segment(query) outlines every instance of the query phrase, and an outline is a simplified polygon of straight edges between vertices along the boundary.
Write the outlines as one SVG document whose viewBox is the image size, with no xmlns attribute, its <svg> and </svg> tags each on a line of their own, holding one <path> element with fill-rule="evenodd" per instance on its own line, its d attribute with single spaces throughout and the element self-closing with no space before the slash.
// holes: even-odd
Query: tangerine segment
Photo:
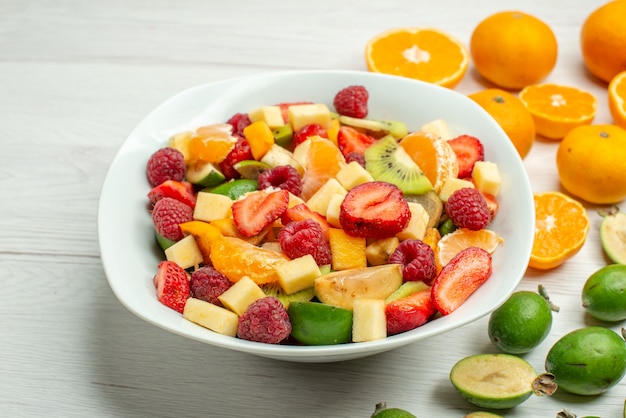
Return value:
<svg viewBox="0 0 626 418">
<path fill-rule="evenodd" d="M 595 117 L 597 109 L 597 100 L 593 94 L 575 87 L 547 83 L 527 86 L 519 94 L 519 98 L 533 116 L 538 134 L 550 139 L 562 139 L 569 131 L 578 126 L 590 124 Z"/>
<path fill-rule="evenodd" d="M 559 192 L 549 191 L 534 194 L 535 210 L 536 219 L 534 240 L 530 259 L 529 266 L 538 269 L 545 270 L 555 268 L 576 254 L 583 245 L 586 239 L 590 224 L 586 211 L 581 203 Z"/>
<path fill-rule="evenodd" d="M 306 201 L 323 185 L 331 178 L 337 177 L 336 175 L 346 164 L 345 158 L 335 144 L 327 139 L 319 137 L 313 137 L 306 152 L 305 163 L 305 170 L 302 179 L 302 191 L 300 196 Z"/>
<path fill-rule="evenodd" d="M 216 269 L 226 276 L 230 281 L 235 282 L 246 276 L 253 280 L 257 284 L 273 283 L 278 281 L 278 276 L 275 269 L 276 266 L 289 260 L 284 254 L 256 246 L 236 237 L 223 237 L 216 240 L 212 243 L 210 255 L 211 261 Z"/>
<path fill-rule="evenodd" d="M 447 141 L 431 133 L 417 131 L 409 134 L 399 142 L 402 147 L 417 164 L 433 185 L 434 192 L 439 193 L 445 181 L 458 176 L 458 166 L 456 154 Z"/>
<path fill-rule="evenodd" d="M 623 71 L 614 77 L 609 84 L 608 91 L 608 99 L 610 112 L 615 124 L 625 129 L 626 129 L 626 71 Z"/>
<path fill-rule="evenodd" d="M 446 234 L 438 241 L 435 253 L 436 257 L 436 263 L 439 270 L 444 266 L 457 254 L 461 251 L 469 247 L 479 247 L 486 251 L 490 254 L 494 253 L 498 246 L 505 241 L 495 232 L 491 230 L 483 229 L 475 231 L 464 228 L 459 228 L 453 232 Z"/>
<path fill-rule="evenodd" d="M 403 28 L 389 30 L 378 35 L 369 40 L 366 46 L 366 63 L 370 71 L 408 77 L 452 88 L 462 79 L 468 67 L 469 61 L 469 54 L 465 45 L 451 35 L 435 29 L 423 28 Z"/>
<path fill-rule="evenodd" d="M 200 127 L 196 130 L 189 142 L 188 148 L 190 161 L 200 161 L 214 163 L 219 163 L 227 156 L 234 146 L 237 140 L 231 135 L 232 127 L 226 124 L 216 124 Z"/>
</svg>

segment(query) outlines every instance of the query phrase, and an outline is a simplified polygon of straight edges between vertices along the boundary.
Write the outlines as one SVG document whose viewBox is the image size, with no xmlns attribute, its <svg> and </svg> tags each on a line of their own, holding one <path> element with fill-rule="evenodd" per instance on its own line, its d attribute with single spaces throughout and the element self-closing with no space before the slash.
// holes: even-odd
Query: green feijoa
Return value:
<svg viewBox="0 0 626 418">
<path fill-rule="evenodd" d="M 614 207 L 604 212 L 599 212 L 603 217 L 600 227 L 600 238 L 603 249 L 612 262 L 620 264 L 626 264 L 626 241 L 624 237 L 626 234 L 626 213 L 619 212 L 618 208 Z"/>
<path fill-rule="evenodd" d="M 406 410 L 399 408 L 388 408 L 385 402 L 380 403 L 376 404 L 374 413 L 371 416 L 371 418 L 418 418 L 413 414 Z"/>
<path fill-rule="evenodd" d="M 244 160 L 234 164 L 233 167 L 241 176 L 242 178 L 246 179 L 257 180 L 259 175 L 265 171 L 270 169 L 272 167 L 268 164 L 260 161 L 252 160 Z"/>
<path fill-rule="evenodd" d="M 618 264 L 613 264 L 601 268 L 589 276 L 583 287 L 582 294 L 582 305 L 591 316 L 597 319 L 605 321 L 621 321 L 626 319 L 626 265 Z"/>
<path fill-rule="evenodd" d="M 289 304 L 288 313 L 292 327 L 292 331 L 291 336 L 304 345 L 330 345 L 350 342 L 352 335 L 352 311 L 350 310 L 316 302 L 303 302 L 293 301 Z"/>
<path fill-rule="evenodd" d="M 595 326 L 591 326 L 572 331 L 561 338 L 552 346 L 547 355 L 545 362 L 546 371 L 554 375 L 559 388 L 567 392 L 579 395 L 597 395 L 603 393 L 618 383 L 626 373 L 626 341 L 615 332 L 607 328 Z"/>
<path fill-rule="evenodd" d="M 235 200 L 246 193 L 251 192 L 257 190 L 257 181 L 249 179 L 236 179 L 222 184 L 214 188 L 209 190 L 212 193 L 220 194 L 225 195 L 229 197 L 233 200 Z"/>
<path fill-rule="evenodd" d="M 211 187 L 222 183 L 225 179 L 224 175 L 216 166 L 208 162 L 195 164 L 189 167 L 186 173 L 187 180 L 193 184 L 204 187 Z"/>
<path fill-rule="evenodd" d="M 504 418 L 500 415 L 498 415 L 490 412 L 482 411 L 476 411 L 465 415 L 463 418 Z"/>
<path fill-rule="evenodd" d="M 511 354 L 521 354 L 529 352 L 540 344 L 550 332 L 552 324 L 552 307 L 545 297 L 536 292 L 528 291 L 519 291 L 514 293 L 490 315 L 488 326 L 488 334 L 491 342 L 503 352 Z"/>
</svg>

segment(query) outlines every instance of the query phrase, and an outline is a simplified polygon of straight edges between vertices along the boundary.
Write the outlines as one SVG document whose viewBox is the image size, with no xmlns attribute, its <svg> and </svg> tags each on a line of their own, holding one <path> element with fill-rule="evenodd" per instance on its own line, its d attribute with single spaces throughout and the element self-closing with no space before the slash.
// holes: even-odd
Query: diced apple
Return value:
<svg viewBox="0 0 626 418">
<path fill-rule="evenodd" d="M 440 200 L 445 203 L 452 194 L 457 190 L 463 188 L 469 187 L 474 188 L 475 186 L 473 182 L 466 180 L 455 178 L 448 178 L 444 183 L 439 193 Z"/>
<path fill-rule="evenodd" d="M 315 279 L 321 275 L 320 270 L 312 255 L 309 254 L 280 264 L 276 266 L 276 271 L 279 278 L 279 282 L 282 288 L 288 295 L 314 286 Z"/>
<path fill-rule="evenodd" d="M 218 298 L 223 305 L 238 315 L 242 315 L 251 303 L 266 296 L 262 289 L 251 279 L 246 276 L 244 276 L 218 297 Z"/>
<path fill-rule="evenodd" d="M 266 122 L 270 129 L 274 129 L 281 126 L 285 123 L 283 119 L 282 112 L 279 106 L 263 106 L 248 113 L 248 116 L 253 123 L 257 121 L 262 120 Z"/>
<path fill-rule="evenodd" d="M 474 166 L 472 173 L 472 178 L 474 181 L 476 188 L 483 193 L 492 195 L 493 196 L 497 196 L 501 185 L 501 179 L 498 167 L 496 163 L 488 161 L 477 161 Z"/>
<path fill-rule="evenodd" d="M 366 246 L 366 257 L 369 264 L 373 266 L 388 264 L 389 258 L 393 253 L 399 244 L 400 240 L 396 237 L 391 237 L 387 238 L 379 239 Z"/>
<path fill-rule="evenodd" d="M 353 310 L 353 342 L 363 342 L 383 339 L 387 337 L 387 331 L 385 309 L 385 301 L 381 299 L 373 299 L 361 298 L 354 301 Z"/>
<path fill-rule="evenodd" d="M 229 310 L 199 299 L 193 298 L 189 298 L 186 302 L 183 313 L 183 317 L 188 320 L 211 330 L 220 334 L 235 337 L 238 329 L 238 318 L 237 314 Z"/>
<path fill-rule="evenodd" d="M 447 123 L 442 119 L 437 119 L 424 124 L 420 129 L 422 132 L 426 132 L 434 134 L 438 136 L 444 140 L 448 140 L 451 139 L 449 129 Z"/>
<path fill-rule="evenodd" d="M 184 269 L 200 265 L 204 261 L 204 257 L 197 244 L 195 239 L 192 235 L 188 235 L 174 244 L 167 248 L 164 252 L 167 260 L 174 262 Z"/>
<path fill-rule="evenodd" d="M 344 188 L 348 191 L 357 186 L 364 183 L 373 181 L 374 180 L 370 173 L 362 166 L 356 161 L 352 161 L 341 169 L 337 174 L 336 178 Z"/>
<path fill-rule="evenodd" d="M 272 167 L 283 166 L 288 165 L 294 167 L 298 172 L 301 176 L 304 172 L 304 167 L 294 158 L 292 153 L 286 149 L 277 144 L 273 144 L 270 148 L 261 159 L 261 162 L 265 163 Z"/>
<path fill-rule="evenodd" d="M 227 196 L 215 193 L 205 192 L 200 191 L 197 195 L 197 200 L 193 215 L 193 219 L 208 222 L 215 220 L 227 218 L 232 215 L 231 208 L 234 201 Z"/>
<path fill-rule="evenodd" d="M 333 195 L 340 194 L 344 196 L 347 194 L 347 190 L 334 178 L 330 178 L 307 200 L 306 204 L 312 211 L 317 212 L 326 217 L 326 214 L 329 203 Z"/>
<path fill-rule="evenodd" d="M 333 194 L 329 200 L 328 205 L 326 211 L 326 219 L 328 223 L 332 226 L 336 228 L 341 228 L 340 220 L 339 219 L 340 215 L 341 205 L 345 197 L 345 193 L 337 193 Z"/>
<path fill-rule="evenodd" d="M 185 163 L 189 164 L 191 160 L 189 148 L 189 143 L 192 138 L 192 131 L 185 131 L 173 135 L 169 138 L 168 142 L 168 146 L 176 149 L 180 151 L 183 155 Z"/>
<path fill-rule="evenodd" d="M 331 114 L 329 108 L 324 104 L 319 103 L 317 104 L 311 104 L 293 105 L 288 108 L 289 120 L 292 126 L 294 132 L 297 132 L 301 128 L 309 124 L 319 124 L 326 129 L 329 129 L 331 125 Z"/>
<path fill-rule="evenodd" d="M 411 218 L 407 226 L 400 232 L 396 236 L 402 241 L 409 239 L 417 239 L 421 240 L 424 236 L 430 220 L 430 216 L 423 206 L 419 203 L 413 202 L 408 202 L 409 209 L 411 213 Z"/>
</svg>

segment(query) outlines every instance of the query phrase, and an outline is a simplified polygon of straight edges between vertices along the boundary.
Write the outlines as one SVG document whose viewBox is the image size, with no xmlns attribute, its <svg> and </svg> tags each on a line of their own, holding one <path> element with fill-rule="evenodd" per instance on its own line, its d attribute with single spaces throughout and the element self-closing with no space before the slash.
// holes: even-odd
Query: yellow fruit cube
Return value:
<svg viewBox="0 0 626 418">
<path fill-rule="evenodd" d="M 430 218 L 428 213 L 420 203 L 412 202 L 408 202 L 409 209 L 411 213 L 411 218 L 408 225 L 400 232 L 396 235 L 399 240 L 403 241 L 407 239 L 417 239 L 421 240 L 423 238 L 429 223 Z"/>
<path fill-rule="evenodd" d="M 420 130 L 423 132 L 431 133 L 436 135 L 444 140 L 449 140 L 451 138 L 448 126 L 444 119 L 437 119 L 423 125 Z"/>
<path fill-rule="evenodd" d="M 312 288 L 315 282 L 315 278 L 319 277 L 321 274 L 320 270 L 312 255 L 308 254 L 307 255 L 294 259 L 276 266 L 276 271 L 279 278 L 279 282 L 282 288 L 288 295 L 305 289 Z"/>
<path fill-rule="evenodd" d="M 337 228 L 341 228 L 339 217 L 340 217 L 341 205 L 345 197 L 345 193 L 335 193 L 329 200 L 328 205 L 326 209 L 326 218 L 328 223 L 332 226 Z"/>
<path fill-rule="evenodd" d="M 203 221 L 195 221 L 195 220 L 180 224 L 181 231 L 186 235 L 192 235 L 195 239 L 197 245 L 204 258 L 205 264 L 210 263 L 210 250 L 212 242 L 221 237 L 222 233 L 215 226 Z"/>
<path fill-rule="evenodd" d="M 312 211 L 317 212 L 325 216 L 331 199 L 334 195 L 339 194 L 344 196 L 347 194 L 347 190 L 334 178 L 329 178 L 306 202 L 306 204 Z"/>
<path fill-rule="evenodd" d="M 344 167 L 337 173 L 336 178 L 343 187 L 348 191 L 357 186 L 364 183 L 373 181 L 374 180 L 371 174 L 362 166 L 356 161 L 352 161 Z"/>
<path fill-rule="evenodd" d="M 385 301 L 381 299 L 374 299 L 360 298 L 353 301 L 353 342 L 363 342 L 387 338 L 387 328 L 385 310 Z"/>
<path fill-rule="evenodd" d="M 388 264 L 389 258 L 393 253 L 399 244 L 400 241 L 398 237 L 392 237 L 375 240 L 366 247 L 366 257 L 369 264 L 373 266 Z"/>
<path fill-rule="evenodd" d="M 498 194 L 501 184 L 501 179 L 498 167 L 496 163 L 488 161 L 477 161 L 474 166 L 472 173 L 472 178 L 474 181 L 476 188 L 483 193 L 495 196 Z"/>
<path fill-rule="evenodd" d="M 355 268 L 362 268 L 367 267 L 367 261 L 365 253 L 366 243 L 366 238 L 354 237 L 349 235 L 341 229 L 335 228 L 330 228 L 329 233 L 329 241 L 331 250 L 332 264 L 333 270 L 345 270 Z"/>
<path fill-rule="evenodd" d="M 189 298 L 186 302 L 183 313 L 183 317 L 188 320 L 218 333 L 232 337 L 236 336 L 238 328 L 238 316 L 233 312 L 208 302 L 194 298 Z"/>
<path fill-rule="evenodd" d="M 183 154 L 184 160 L 186 164 L 191 164 L 191 154 L 189 148 L 189 144 L 192 138 L 192 132 L 188 131 L 184 131 L 173 135 L 169 138 L 168 142 L 168 146 L 174 148 L 178 150 Z"/>
<path fill-rule="evenodd" d="M 255 160 L 259 161 L 267 153 L 274 143 L 274 137 L 272 131 L 268 125 L 264 120 L 259 120 L 259 121 L 252 123 L 245 128 L 243 133 L 250 146 L 251 152 Z"/>
<path fill-rule="evenodd" d="M 193 217 L 194 220 L 209 222 L 218 219 L 228 218 L 228 217 L 232 216 L 231 207 L 234 201 L 227 196 L 219 194 L 207 192 L 198 192 Z"/>
<path fill-rule="evenodd" d="M 474 188 L 475 186 L 471 181 L 455 178 L 448 178 L 444 183 L 439 193 L 439 198 L 445 203 L 448 199 L 456 190 L 467 187 Z"/>
<path fill-rule="evenodd" d="M 174 262 L 184 269 L 197 266 L 204 262 L 204 258 L 198 246 L 195 239 L 192 235 L 188 235 L 167 248 L 164 252 L 167 260 Z"/>
<path fill-rule="evenodd" d="M 220 301 L 224 306 L 238 315 L 243 315 L 250 304 L 266 296 L 262 289 L 251 279 L 247 276 L 242 278 L 235 283 L 227 290 L 218 297 Z"/>
<path fill-rule="evenodd" d="M 284 121 L 283 119 L 282 112 L 279 106 L 263 106 L 248 113 L 249 118 L 252 123 L 256 122 L 260 120 L 265 121 L 270 128 L 270 129 L 274 129 L 284 125 Z"/>
<path fill-rule="evenodd" d="M 289 118 L 293 131 L 296 132 L 305 125 L 312 124 L 319 124 L 327 130 L 331 128 L 331 115 L 330 111 L 326 105 L 321 103 L 317 104 L 312 104 L 294 105 L 290 106 L 288 110 Z"/>
</svg>

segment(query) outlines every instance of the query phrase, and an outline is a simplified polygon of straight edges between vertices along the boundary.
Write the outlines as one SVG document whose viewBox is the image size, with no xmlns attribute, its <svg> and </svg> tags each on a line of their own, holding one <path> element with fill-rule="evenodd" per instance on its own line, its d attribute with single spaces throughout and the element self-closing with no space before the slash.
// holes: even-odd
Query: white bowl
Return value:
<svg viewBox="0 0 626 418">
<path fill-rule="evenodd" d="M 521 160 L 503 131 L 484 110 L 467 97 L 452 90 L 409 79 L 366 72 L 342 71 L 296 71 L 265 74 L 221 81 L 195 87 L 180 93 L 160 105 L 135 128 L 116 155 L 103 184 L 99 204 L 98 229 L 102 263 L 110 285 L 117 298 L 132 312 L 152 324 L 180 335 L 216 346 L 270 358 L 299 362 L 329 362 L 359 358 L 383 352 L 452 330 L 485 316 L 506 300 L 523 277 L 530 257 L 534 227 L 534 206 L 529 182 Z M 152 153 L 166 144 L 169 135 L 205 124 L 225 121 L 236 112 L 246 112 L 259 106 L 283 102 L 304 101 L 324 102 L 332 108 L 333 95 L 342 88 L 354 84 L 364 85 L 369 92 L 369 117 L 402 120 L 413 130 L 434 119 L 443 118 L 455 134 L 466 133 L 480 138 L 485 146 L 485 159 L 498 163 L 502 178 L 498 215 L 489 227 L 504 238 L 504 244 L 493 254 L 493 276 L 467 300 L 458 310 L 447 316 L 436 319 L 414 330 L 376 341 L 327 346 L 296 346 L 255 343 L 218 334 L 187 321 L 178 313 L 158 302 L 152 280 L 162 254 L 156 245 L 146 195 L 150 188 L 145 175 L 146 162 Z"/>
</svg>

